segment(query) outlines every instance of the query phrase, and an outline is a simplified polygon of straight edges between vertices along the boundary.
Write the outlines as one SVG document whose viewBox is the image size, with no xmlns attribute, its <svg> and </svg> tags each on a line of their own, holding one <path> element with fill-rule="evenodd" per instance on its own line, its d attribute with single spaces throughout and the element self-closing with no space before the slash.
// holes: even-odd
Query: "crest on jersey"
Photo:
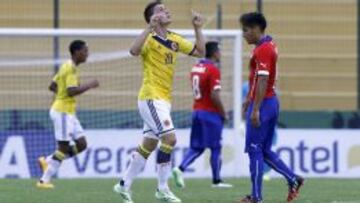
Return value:
<svg viewBox="0 0 360 203">
<path fill-rule="evenodd" d="M 170 121 L 169 120 L 165 120 L 164 123 L 165 126 L 168 127 L 170 126 Z"/>
<path fill-rule="evenodd" d="M 176 52 L 179 50 L 179 46 L 178 43 L 174 42 L 172 42 L 171 45 L 171 49 Z"/>
</svg>

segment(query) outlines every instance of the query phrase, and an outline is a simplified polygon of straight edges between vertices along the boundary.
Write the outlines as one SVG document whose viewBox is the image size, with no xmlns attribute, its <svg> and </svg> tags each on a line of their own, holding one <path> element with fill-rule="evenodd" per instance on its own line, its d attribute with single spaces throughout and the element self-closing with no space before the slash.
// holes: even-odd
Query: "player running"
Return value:
<svg viewBox="0 0 360 203">
<path fill-rule="evenodd" d="M 220 62 L 220 51 L 217 42 L 208 42 L 206 45 L 206 58 L 202 60 L 192 68 L 191 75 L 191 80 L 194 97 L 192 120 L 192 125 L 190 143 L 190 148 L 187 152 L 180 166 L 173 169 L 173 177 L 177 186 L 183 188 L 186 186 L 182 175 L 186 168 L 208 148 L 211 150 L 210 162 L 212 171 L 213 183 L 212 187 L 225 188 L 233 187 L 232 185 L 224 183 L 220 177 L 221 163 L 221 145 L 223 124 L 226 119 L 226 113 L 220 97 L 220 92 L 221 88 L 220 81 L 221 76 L 219 69 L 216 64 Z"/>
<path fill-rule="evenodd" d="M 57 141 L 57 150 L 52 154 L 46 157 L 40 157 L 38 160 L 43 173 L 42 177 L 37 183 L 38 188 L 47 189 L 51 189 L 55 186 L 50 182 L 51 178 L 58 170 L 63 160 L 75 156 L 85 150 L 87 146 L 84 131 L 76 115 L 76 101 L 75 97 L 91 89 L 99 86 L 99 82 L 96 80 L 92 80 L 84 84 L 80 84 L 79 77 L 79 65 L 86 62 L 88 55 L 88 48 L 85 42 L 80 40 L 75 40 L 70 44 L 69 49 L 71 55 L 71 59 L 63 64 L 62 65 L 50 84 L 49 89 L 51 91 L 56 95 L 50 111 L 50 116 L 54 124 L 55 137 Z M 76 145 L 70 145 L 70 141 L 74 141 Z"/>
<path fill-rule="evenodd" d="M 138 106 L 140 114 L 144 122 L 144 127 L 143 131 L 144 137 L 137 150 L 133 152 L 131 161 L 118 184 L 114 185 L 114 191 L 119 193 L 124 202 L 129 203 L 133 202 L 130 191 L 133 180 L 144 168 L 148 157 L 157 147 L 159 140 L 161 143 L 156 157 L 158 177 L 158 186 L 155 195 L 157 199 L 167 202 L 181 202 L 181 200 L 172 193 L 168 185 L 168 179 L 171 174 L 171 154 L 176 143 L 175 131 L 170 113 L 171 105 L 171 98 L 173 78 L 177 56 L 179 52 L 184 54 L 198 57 L 202 57 L 205 53 L 205 47 L 204 38 L 202 32 L 203 18 L 198 14 L 193 12 L 192 21 L 196 37 L 196 41 L 195 45 L 181 36 L 168 30 L 168 27 L 171 23 L 170 11 L 161 3 L 157 2 L 152 2 L 147 5 L 144 12 L 144 16 L 148 25 L 145 29 L 136 39 L 130 49 L 130 53 L 135 56 L 141 56 L 143 64 L 143 83 L 138 98 Z"/>
<path fill-rule="evenodd" d="M 267 23 L 265 18 L 262 14 L 254 12 L 245 14 L 239 19 L 242 26 L 244 38 L 250 44 L 255 44 L 250 61 L 250 65 L 249 84 L 250 90 L 246 100 L 243 105 L 243 112 L 246 116 L 246 142 L 245 151 L 248 153 L 250 161 L 250 169 L 252 185 L 252 193 L 240 201 L 243 203 L 258 203 L 262 201 L 262 188 L 264 161 L 275 170 L 286 178 L 289 186 L 287 201 L 290 202 L 297 198 L 300 188 L 304 183 L 304 179 L 297 175 L 287 167 L 277 154 L 271 150 L 271 146 L 279 113 L 279 103 L 275 91 L 275 87 L 277 70 L 276 66 L 278 57 L 277 48 L 271 36 L 265 34 Z"/>
</svg>

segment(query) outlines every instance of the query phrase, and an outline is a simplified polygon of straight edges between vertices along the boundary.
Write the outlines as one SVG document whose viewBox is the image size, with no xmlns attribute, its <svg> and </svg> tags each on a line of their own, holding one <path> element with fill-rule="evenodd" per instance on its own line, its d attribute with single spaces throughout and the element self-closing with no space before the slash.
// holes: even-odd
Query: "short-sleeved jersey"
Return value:
<svg viewBox="0 0 360 203">
<path fill-rule="evenodd" d="M 168 38 L 164 39 L 153 32 L 147 38 L 142 48 L 141 53 L 142 60 L 143 66 L 143 81 L 142 86 L 139 93 L 139 100 L 164 100 L 169 102 L 171 101 L 171 97 L 173 82 L 173 76 L 177 59 L 177 56 L 179 52 L 189 55 L 193 53 L 195 47 L 192 42 L 175 33 L 171 32 L 166 33 Z"/>
<path fill-rule="evenodd" d="M 75 97 L 71 96 L 68 96 L 67 89 L 67 88 L 71 87 L 75 87 L 79 86 L 78 69 L 70 59 L 70 61 L 63 63 L 58 72 L 54 77 L 53 80 L 57 85 L 57 91 L 55 97 L 52 107 L 54 109 L 57 111 L 66 113 L 73 114 L 76 112 L 76 102 Z"/>
<path fill-rule="evenodd" d="M 220 113 L 214 104 L 211 99 L 211 92 L 214 90 L 221 89 L 221 75 L 219 69 L 209 60 L 203 59 L 191 69 L 191 81 L 194 98 L 193 110 L 204 110 L 204 111 Z"/>
<path fill-rule="evenodd" d="M 270 36 L 265 36 L 257 45 L 253 51 L 250 61 L 249 67 L 250 71 L 249 78 L 249 87 L 250 89 L 248 97 L 252 100 L 254 100 L 256 91 L 256 86 L 258 79 L 258 75 L 268 75 L 269 77 L 267 84 L 267 90 L 266 88 L 265 98 L 269 98 L 275 95 L 277 71 L 277 57 L 278 59 L 277 47 Z"/>
</svg>

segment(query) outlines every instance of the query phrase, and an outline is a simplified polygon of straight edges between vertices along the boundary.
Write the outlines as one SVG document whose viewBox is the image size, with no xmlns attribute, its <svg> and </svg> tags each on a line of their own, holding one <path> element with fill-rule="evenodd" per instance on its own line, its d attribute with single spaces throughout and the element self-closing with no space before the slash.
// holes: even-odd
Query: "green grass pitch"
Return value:
<svg viewBox="0 0 360 203">
<path fill-rule="evenodd" d="M 112 188 L 116 180 L 112 179 L 69 179 L 55 180 L 54 182 L 56 189 L 49 191 L 40 190 L 35 187 L 36 180 L 0 179 L 0 202 L 3 203 L 120 203 L 121 201 L 117 194 L 113 193 Z M 294 202 L 299 203 L 360 203 L 360 179 L 307 179 L 300 198 Z M 227 179 L 228 182 L 232 183 L 235 187 L 231 189 L 218 189 L 210 188 L 210 179 L 188 179 L 186 183 L 187 187 L 183 190 L 175 188 L 172 184 L 173 191 L 181 198 L 183 203 L 231 203 L 248 193 L 250 186 L 249 181 L 246 177 L 242 179 Z M 156 203 L 154 195 L 156 184 L 156 179 L 139 179 L 135 181 L 133 188 L 133 196 L 135 203 Z M 284 203 L 287 192 L 287 188 L 284 181 L 279 179 L 275 179 L 264 183 L 264 203 Z"/>
</svg>

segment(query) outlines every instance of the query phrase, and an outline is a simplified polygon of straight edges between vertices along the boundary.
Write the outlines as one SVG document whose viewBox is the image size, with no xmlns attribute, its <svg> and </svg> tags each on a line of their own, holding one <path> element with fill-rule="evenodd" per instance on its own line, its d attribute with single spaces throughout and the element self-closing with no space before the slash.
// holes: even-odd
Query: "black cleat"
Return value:
<svg viewBox="0 0 360 203">
<path fill-rule="evenodd" d="M 262 201 L 261 200 L 257 200 L 252 197 L 253 196 L 248 195 L 241 200 L 242 201 L 236 202 L 239 203 L 262 203 Z"/>
<path fill-rule="evenodd" d="M 289 188 L 288 193 L 287 202 L 291 202 L 298 198 L 300 190 L 300 189 L 304 184 L 305 181 L 304 178 L 300 177 L 301 176 L 296 176 L 296 178 L 295 182 L 291 183 L 289 183 Z"/>
</svg>

